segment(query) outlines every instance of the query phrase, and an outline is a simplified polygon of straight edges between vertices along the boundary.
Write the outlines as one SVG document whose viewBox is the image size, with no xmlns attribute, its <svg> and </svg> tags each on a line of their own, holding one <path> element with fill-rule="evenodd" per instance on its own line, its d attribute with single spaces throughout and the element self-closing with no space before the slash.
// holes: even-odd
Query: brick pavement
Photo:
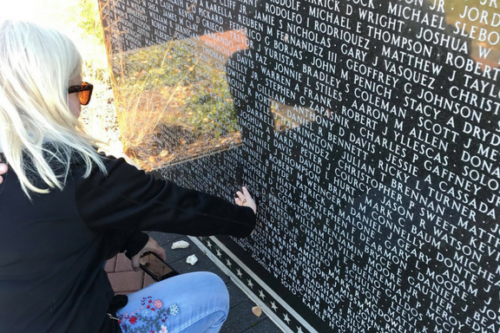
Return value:
<svg viewBox="0 0 500 333">
<path fill-rule="evenodd" d="M 115 294 L 128 294 L 139 290 L 155 282 L 151 277 L 142 271 L 136 272 L 132 268 L 130 260 L 122 253 L 119 254 L 106 262 L 105 270 L 108 274 L 108 277 L 115 292 Z"/>
</svg>

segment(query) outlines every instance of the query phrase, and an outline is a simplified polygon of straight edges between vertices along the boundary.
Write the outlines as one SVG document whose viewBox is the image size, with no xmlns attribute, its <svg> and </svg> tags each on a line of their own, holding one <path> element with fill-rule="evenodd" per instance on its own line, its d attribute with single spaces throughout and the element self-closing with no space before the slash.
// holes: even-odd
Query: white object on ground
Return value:
<svg viewBox="0 0 500 333">
<path fill-rule="evenodd" d="M 187 256 L 186 263 L 192 264 L 190 265 L 194 265 L 198 260 L 198 258 L 194 254 L 192 255 L 188 257 Z"/>
<path fill-rule="evenodd" d="M 255 316 L 260 317 L 262 314 L 262 309 L 258 306 L 256 306 L 252 308 L 252 311 Z"/>
<path fill-rule="evenodd" d="M 179 249 L 188 248 L 190 244 L 187 242 L 182 240 L 180 241 L 174 242 L 171 247 L 171 249 Z"/>
</svg>

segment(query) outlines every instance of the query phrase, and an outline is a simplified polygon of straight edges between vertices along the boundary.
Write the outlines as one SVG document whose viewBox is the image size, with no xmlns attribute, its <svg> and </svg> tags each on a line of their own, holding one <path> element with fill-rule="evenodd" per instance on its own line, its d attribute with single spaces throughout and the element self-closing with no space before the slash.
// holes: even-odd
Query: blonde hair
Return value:
<svg viewBox="0 0 500 333">
<path fill-rule="evenodd" d="M 85 133 L 81 125 L 68 107 L 68 87 L 70 79 L 77 77 L 81 72 L 82 58 L 72 41 L 68 37 L 53 29 L 43 28 L 32 23 L 8 20 L 0 23 L 0 140 L 7 162 L 17 175 L 26 194 L 30 197 L 29 191 L 40 193 L 48 193 L 50 188 L 63 188 L 70 169 L 71 160 L 79 156 L 86 168 L 84 178 L 89 176 L 95 163 L 102 172 L 106 172 L 102 159 L 92 146 L 98 141 Z M 37 187 L 29 178 L 27 171 L 34 171 L 49 188 Z M 50 149 L 42 145 L 46 142 L 50 142 Z M 54 163 L 64 168 L 54 168 Z"/>
</svg>

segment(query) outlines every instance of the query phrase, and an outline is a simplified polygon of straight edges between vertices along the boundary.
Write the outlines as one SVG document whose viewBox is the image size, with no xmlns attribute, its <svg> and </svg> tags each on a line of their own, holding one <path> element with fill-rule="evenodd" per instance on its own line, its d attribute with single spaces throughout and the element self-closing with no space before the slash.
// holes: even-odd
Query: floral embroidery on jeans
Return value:
<svg viewBox="0 0 500 333">
<path fill-rule="evenodd" d="M 174 316 L 176 316 L 179 311 L 179 309 L 177 305 L 178 304 L 173 304 L 175 305 L 171 305 L 169 311 L 170 309 L 170 314 Z"/>
<path fill-rule="evenodd" d="M 153 300 L 151 296 L 141 298 L 141 307 L 131 313 L 127 313 L 120 315 L 120 326 L 123 332 L 130 333 L 168 333 L 167 323 L 166 322 L 169 316 L 176 316 L 179 312 L 179 308 L 177 304 L 174 304 L 169 307 L 164 307 L 164 303 L 160 299 Z"/>
</svg>

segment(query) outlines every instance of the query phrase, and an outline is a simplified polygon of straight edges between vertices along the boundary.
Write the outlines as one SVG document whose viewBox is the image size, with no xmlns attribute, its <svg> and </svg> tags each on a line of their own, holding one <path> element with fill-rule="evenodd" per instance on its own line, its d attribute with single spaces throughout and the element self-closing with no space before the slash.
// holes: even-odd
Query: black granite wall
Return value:
<svg viewBox="0 0 500 333">
<path fill-rule="evenodd" d="M 350 0 L 147 0 L 100 0 L 106 35 L 111 46 L 114 72 L 128 82 L 136 80 L 137 66 L 130 57 L 163 45 L 160 77 L 171 77 L 172 67 L 182 73 L 196 72 L 189 84 L 180 76 L 144 89 L 149 93 L 166 88 L 180 103 L 165 110 L 190 119 L 201 114 L 201 124 L 153 127 L 149 131 L 162 148 L 152 153 L 151 166 L 167 179 L 232 200 L 237 189 L 247 185 L 259 203 L 258 228 L 251 238 L 240 240 L 219 236 L 219 241 L 240 259 L 236 261 L 211 240 L 206 245 L 295 332 L 500 332 L 500 173 L 498 148 L 500 144 L 500 11 L 496 1 Z M 175 87 L 190 89 L 203 84 L 203 90 L 176 96 Z M 181 104 L 182 100 L 210 91 L 194 103 Z M 174 141 L 183 143 L 177 151 L 169 150 Z M 183 48 L 181 59 L 174 57 L 180 44 Z M 119 107 L 127 118 L 128 105 Z M 221 105 L 228 106 L 224 114 L 218 113 Z M 181 155 L 184 146 L 191 153 Z M 258 284 L 261 279 L 269 288 Z M 202 126 L 213 121 L 213 127 Z"/>
</svg>

